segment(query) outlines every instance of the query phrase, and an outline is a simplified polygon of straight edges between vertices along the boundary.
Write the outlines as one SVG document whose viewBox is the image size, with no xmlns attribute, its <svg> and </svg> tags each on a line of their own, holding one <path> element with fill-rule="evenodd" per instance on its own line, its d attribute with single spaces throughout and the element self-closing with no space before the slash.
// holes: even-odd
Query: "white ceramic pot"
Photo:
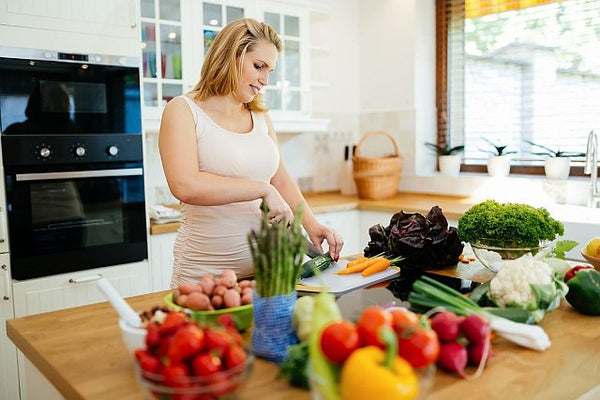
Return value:
<svg viewBox="0 0 600 400">
<path fill-rule="evenodd" d="M 553 157 L 545 159 L 544 167 L 546 176 L 550 179 L 567 179 L 569 175 L 570 171 L 570 161 L 571 161 L 569 157 Z"/>
<path fill-rule="evenodd" d="M 487 166 L 488 174 L 493 177 L 505 177 L 509 175 L 510 171 L 510 166 L 511 160 L 510 156 L 490 156 L 488 160 Z"/>
<path fill-rule="evenodd" d="M 458 154 L 459 155 L 443 155 L 438 157 L 439 168 L 441 175 L 450 176 L 458 176 L 460 169 L 462 159 L 462 155 Z"/>
</svg>

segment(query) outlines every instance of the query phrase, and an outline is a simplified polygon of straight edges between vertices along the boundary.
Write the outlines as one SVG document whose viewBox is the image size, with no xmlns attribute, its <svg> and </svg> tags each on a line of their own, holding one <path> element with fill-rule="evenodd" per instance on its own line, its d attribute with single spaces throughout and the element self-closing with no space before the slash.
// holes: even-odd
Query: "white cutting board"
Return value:
<svg viewBox="0 0 600 400">
<path fill-rule="evenodd" d="M 346 268 L 347 263 L 351 260 L 340 260 L 340 261 L 332 263 L 330 267 L 323 271 L 319 277 L 313 276 L 308 278 L 300 279 L 297 286 L 297 291 L 308 292 L 329 292 L 337 296 L 339 296 L 364 287 L 370 286 L 383 281 L 391 279 L 400 273 L 399 268 L 390 266 L 387 270 L 365 277 L 360 273 L 341 275 L 336 274 L 336 272 Z"/>
</svg>

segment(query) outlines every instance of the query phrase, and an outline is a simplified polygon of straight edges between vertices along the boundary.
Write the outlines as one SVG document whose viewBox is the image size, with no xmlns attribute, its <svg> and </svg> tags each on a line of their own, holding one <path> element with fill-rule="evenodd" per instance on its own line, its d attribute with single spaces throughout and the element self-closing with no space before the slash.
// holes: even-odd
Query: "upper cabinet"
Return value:
<svg viewBox="0 0 600 400">
<path fill-rule="evenodd" d="M 194 1 L 188 0 L 141 0 L 141 42 L 143 61 L 144 116 L 146 129 L 153 132 L 158 129 L 162 109 L 171 98 L 192 90 L 198 80 L 205 54 L 220 30 L 231 21 L 244 17 L 250 17 L 267 23 L 275 29 L 283 41 L 284 48 L 280 55 L 277 66 L 269 78 L 269 84 L 265 89 L 265 100 L 277 132 L 327 131 L 328 121 L 311 118 L 310 17 L 313 3 L 300 1 L 228 0 Z"/>
</svg>

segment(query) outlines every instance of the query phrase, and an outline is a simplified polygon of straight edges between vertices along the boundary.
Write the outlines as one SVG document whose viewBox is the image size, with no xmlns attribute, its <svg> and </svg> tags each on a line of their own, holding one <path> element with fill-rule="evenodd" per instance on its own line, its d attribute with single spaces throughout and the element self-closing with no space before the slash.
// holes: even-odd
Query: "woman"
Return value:
<svg viewBox="0 0 600 400">
<path fill-rule="evenodd" d="M 327 241 L 332 258 L 338 259 L 343 243 L 335 231 L 318 223 L 281 159 L 273 127 L 261 100 L 260 90 L 267 85 L 269 75 L 275 67 L 278 54 L 282 47 L 281 40 L 269 25 L 250 19 L 241 19 L 228 24 L 216 37 L 207 54 L 202 68 L 200 81 L 192 91 L 169 101 L 163 113 L 159 137 L 159 147 L 164 171 L 171 191 L 181 202 L 182 221 L 174 246 L 174 269 L 171 287 L 187 282 L 195 282 L 206 273 L 219 274 L 224 268 L 232 268 L 240 275 L 252 274 L 253 266 L 246 237 L 250 230 L 259 228 L 261 217 L 260 206 L 263 200 L 269 207 L 268 219 L 272 223 L 287 223 L 293 219 L 293 211 L 299 206 L 303 207 L 303 225 L 310 239 L 320 251 L 323 240 Z"/>
</svg>

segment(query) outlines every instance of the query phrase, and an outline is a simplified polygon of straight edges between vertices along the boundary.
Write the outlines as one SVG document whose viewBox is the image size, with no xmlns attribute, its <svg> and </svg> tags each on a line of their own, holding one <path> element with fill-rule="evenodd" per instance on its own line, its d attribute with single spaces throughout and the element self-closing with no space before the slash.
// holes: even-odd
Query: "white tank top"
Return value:
<svg viewBox="0 0 600 400">
<path fill-rule="evenodd" d="M 260 199 L 215 206 L 199 206 L 181 203 L 181 224 L 174 245 L 174 267 L 171 286 L 175 287 L 182 283 L 199 281 L 201 276 L 208 273 L 219 274 L 224 269 L 231 268 L 238 274 L 249 274 L 253 272 L 253 265 L 247 241 L 247 235 L 251 229 L 259 229 L 261 216 Z M 269 182 L 279 167 L 279 152 L 275 143 L 268 133 L 268 128 L 264 113 L 251 112 L 253 127 L 249 133 L 235 133 L 219 127 L 193 100 L 184 95 L 179 96 L 188 103 L 195 122 L 198 150 L 199 170 L 223 176 L 249 179 Z"/>
</svg>

